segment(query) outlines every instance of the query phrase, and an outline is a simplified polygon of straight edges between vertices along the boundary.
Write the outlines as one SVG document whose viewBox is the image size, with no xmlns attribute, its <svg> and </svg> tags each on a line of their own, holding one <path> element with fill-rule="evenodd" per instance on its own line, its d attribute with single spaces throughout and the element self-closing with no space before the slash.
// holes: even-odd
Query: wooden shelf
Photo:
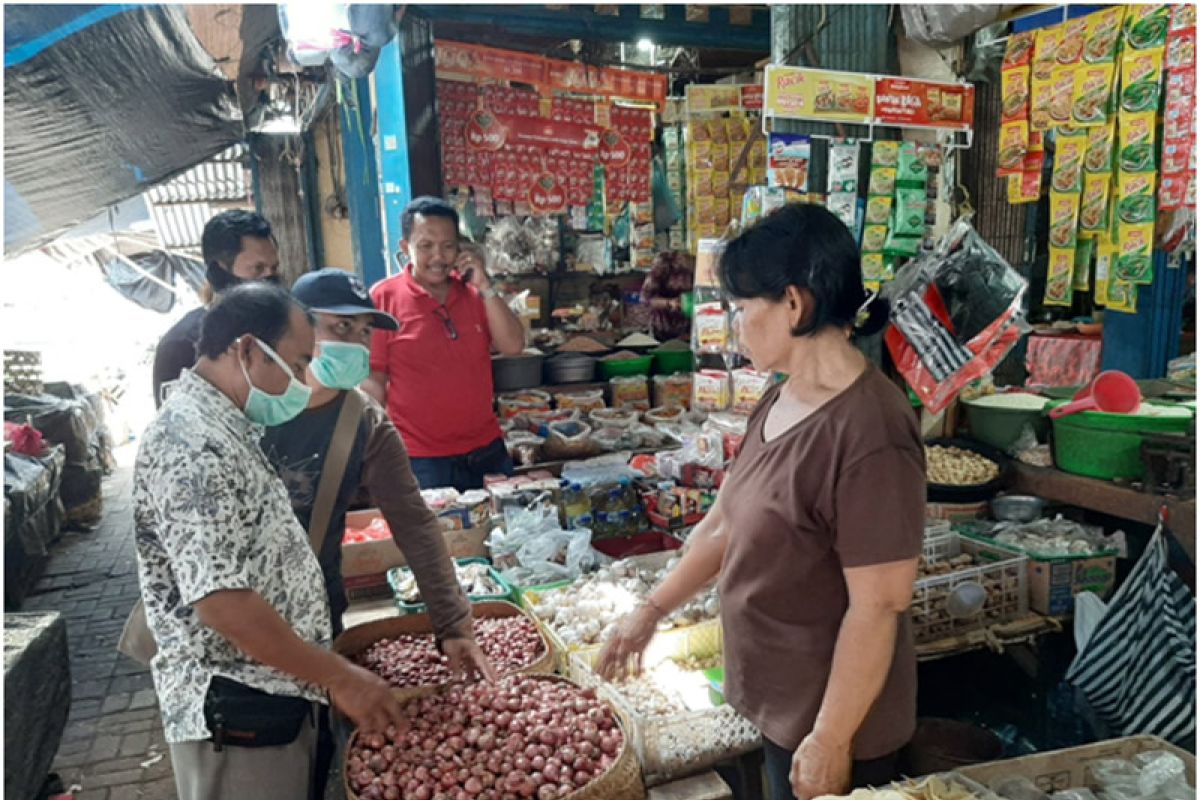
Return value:
<svg viewBox="0 0 1200 800">
<path fill-rule="evenodd" d="M 1192 560 L 1196 559 L 1195 541 L 1196 509 L 1195 499 L 1184 500 L 1176 497 L 1146 493 L 1120 484 L 1073 475 L 1054 469 L 1037 467 L 1016 463 L 1011 488 L 1018 492 L 1032 494 L 1053 502 L 1080 507 L 1123 519 L 1155 526 L 1161 508 L 1166 507 L 1168 514 L 1168 527 Z"/>
</svg>

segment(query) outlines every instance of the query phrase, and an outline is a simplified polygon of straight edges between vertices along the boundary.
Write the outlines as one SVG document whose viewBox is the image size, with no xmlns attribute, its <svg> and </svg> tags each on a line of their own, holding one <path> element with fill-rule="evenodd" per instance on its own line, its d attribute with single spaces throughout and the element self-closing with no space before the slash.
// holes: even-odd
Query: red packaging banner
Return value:
<svg viewBox="0 0 1200 800">
<path fill-rule="evenodd" d="M 606 166 L 623 166 L 628 163 L 632 155 L 632 149 L 624 137 L 616 130 L 610 129 L 601 133 L 601 144 L 599 155 L 601 163 Z"/>
<path fill-rule="evenodd" d="M 967 130 L 973 127 L 974 87 L 970 85 L 889 78 L 878 78 L 875 83 L 875 114 L 877 123 L 883 125 L 893 124 L 900 126 Z"/>
<path fill-rule="evenodd" d="M 667 76 L 614 68 L 591 66 L 574 62 L 547 60 L 547 83 L 551 88 L 575 93 L 596 94 L 633 100 L 653 101 L 661 106 L 665 101 L 667 93 Z"/>
<path fill-rule="evenodd" d="M 490 151 L 520 145 L 531 147 L 559 149 L 594 158 L 599 153 L 601 128 L 535 117 L 519 117 L 493 114 L 485 110 L 473 115 L 466 128 L 467 143 L 472 149 Z"/>
<path fill-rule="evenodd" d="M 764 102 L 764 92 L 762 84 L 746 85 L 741 86 L 741 104 L 743 109 L 750 110 L 762 110 Z"/>
</svg>

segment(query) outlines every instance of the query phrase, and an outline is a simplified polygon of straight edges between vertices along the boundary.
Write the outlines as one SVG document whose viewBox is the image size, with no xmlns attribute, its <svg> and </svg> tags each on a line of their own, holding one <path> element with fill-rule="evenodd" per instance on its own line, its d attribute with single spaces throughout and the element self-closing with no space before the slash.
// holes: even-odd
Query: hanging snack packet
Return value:
<svg viewBox="0 0 1200 800">
<path fill-rule="evenodd" d="M 857 193 L 858 189 L 860 148 L 857 142 L 853 141 L 831 143 L 829 154 L 829 170 L 828 193 Z"/>
<path fill-rule="evenodd" d="M 876 253 L 882 251 L 887 238 L 888 229 L 887 225 L 867 225 L 864 229 L 862 244 L 862 253 Z"/>
<path fill-rule="evenodd" d="M 1072 108 L 1071 124 L 1076 127 L 1104 126 L 1108 120 L 1107 110 L 1112 93 L 1116 64 L 1081 65 L 1076 68 L 1073 93 L 1074 101 Z"/>
<path fill-rule="evenodd" d="M 1080 199 L 1080 195 L 1074 192 L 1064 193 L 1051 190 L 1050 195 L 1050 218 L 1049 243 L 1051 248 L 1066 249 L 1073 250 L 1076 244 Z"/>
<path fill-rule="evenodd" d="M 853 233 L 856 229 L 857 215 L 857 195 L 853 193 L 838 192 L 829 195 L 825 206 L 846 225 Z"/>
<path fill-rule="evenodd" d="M 1146 172 L 1155 170 L 1154 155 L 1154 140 L 1156 116 L 1153 112 L 1138 114 L 1125 114 L 1121 117 L 1119 130 L 1120 134 L 1120 148 L 1118 158 L 1119 171 L 1127 173 Z"/>
<path fill-rule="evenodd" d="M 1035 41 L 1035 31 L 1012 34 L 1008 39 L 1002 68 L 1006 70 L 1017 68 L 1028 67 L 1032 60 Z"/>
<path fill-rule="evenodd" d="M 732 413 L 748 416 L 753 412 L 771 384 L 771 373 L 758 373 L 751 369 L 739 369 L 731 372 L 732 384 Z"/>
<path fill-rule="evenodd" d="M 1083 56 L 1084 62 L 1090 64 L 1115 63 L 1122 25 L 1126 11 L 1125 6 L 1115 6 L 1087 16 L 1087 30 Z"/>
<path fill-rule="evenodd" d="M 1021 121 L 1002 124 L 999 142 L 999 152 L 997 176 L 1016 175 L 1021 173 L 1026 153 L 1028 149 L 1029 131 L 1028 123 Z"/>
<path fill-rule="evenodd" d="M 1073 248 L 1060 248 L 1051 246 L 1049 253 L 1049 258 L 1046 288 L 1044 298 L 1044 305 L 1061 306 L 1071 306 L 1073 299 L 1073 290 L 1072 285 L 1074 270 L 1074 263 L 1075 253 Z"/>
<path fill-rule="evenodd" d="M 1060 131 L 1057 141 L 1057 147 L 1054 157 L 1054 165 L 1051 183 L 1052 189 L 1059 192 L 1081 192 L 1083 187 L 1082 180 L 1083 166 L 1088 140 L 1087 134 L 1082 131 L 1068 135 Z"/>
<path fill-rule="evenodd" d="M 864 253 L 861 257 L 861 267 L 862 277 L 864 282 L 877 282 L 883 279 L 884 275 L 884 256 L 880 253 Z"/>
<path fill-rule="evenodd" d="M 1115 120 L 1111 120 L 1107 125 L 1089 128 L 1088 135 L 1087 153 L 1085 157 L 1085 169 L 1086 173 L 1109 174 L 1112 170 L 1112 166 L 1116 126 Z"/>
<path fill-rule="evenodd" d="M 899 155 L 899 142 L 882 140 L 874 142 L 872 149 L 872 166 L 893 167 L 897 166 Z"/>
<path fill-rule="evenodd" d="M 1066 21 L 1063 25 L 1063 33 L 1055 55 L 1056 63 L 1061 66 L 1073 66 L 1079 63 L 1082 59 L 1087 36 L 1088 19 L 1083 16 Z"/>
<path fill-rule="evenodd" d="M 1035 47 L 1031 65 L 1033 79 L 1044 81 L 1051 80 L 1053 71 L 1057 62 L 1056 57 L 1058 48 L 1063 36 L 1064 30 L 1062 25 L 1056 25 L 1051 27 L 1040 29 L 1036 32 Z"/>
<path fill-rule="evenodd" d="M 1088 234 L 1094 236 L 1108 229 L 1109 190 L 1111 183 L 1110 175 L 1101 173 L 1090 173 L 1085 175 L 1083 196 L 1081 201 L 1080 220 L 1081 235 Z"/>
<path fill-rule="evenodd" d="M 1095 248 L 1096 239 L 1081 240 L 1075 251 L 1074 270 L 1073 274 L 1072 287 L 1074 291 L 1088 292 L 1091 287 L 1091 263 Z"/>
<path fill-rule="evenodd" d="M 1049 111 L 1052 124 L 1058 126 L 1070 126 L 1074 96 L 1076 67 L 1070 66 L 1059 66 L 1054 69 L 1052 81 L 1052 94 Z"/>
<path fill-rule="evenodd" d="M 1168 175 L 1163 176 L 1159 189 L 1159 200 L 1158 205 L 1160 211 L 1173 211 L 1185 207 L 1187 199 L 1188 182 L 1192 176 L 1181 174 Z"/>
<path fill-rule="evenodd" d="M 1186 30 L 1172 31 L 1169 35 L 1166 58 L 1166 64 L 1169 69 L 1177 70 L 1192 69 L 1196 66 L 1196 56 L 1197 30 L 1193 27 Z"/>
<path fill-rule="evenodd" d="M 1029 103 L 1030 67 L 1019 67 L 1021 68 L 1005 69 L 1002 75 L 1002 122 L 1011 122 L 1029 119 Z"/>
<path fill-rule="evenodd" d="M 1125 43 L 1131 50 L 1151 50 L 1165 47 L 1170 21 L 1170 5 L 1130 5 L 1128 9 L 1125 22 Z"/>
<path fill-rule="evenodd" d="M 1116 311 L 1124 313 L 1136 313 L 1137 309 L 1138 293 L 1137 285 L 1111 277 L 1106 284 L 1106 307 L 1111 311 Z"/>
<path fill-rule="evenodd" d="M 897 185 L 902 186 L 919 187 L 923 189 L 926 185 L 928 177 L 928 168 L 925 160 L 919 152 L 916 145 L 911 142 L 904 142 L 901 146 L 898 162 L 897 177 Z"/>
<path fill-rule="evenodd" d="M 715 353 L 723 353 L 728 349 L 730 341 L 730 332 L 728 315 L 720 302 L 712 302 L 698 305 L 695 310 L 694 323 L 695 348 L 698 352 Z"/>
<path fill-rule="evenodd" d="M 890 196 L 894 194 L 896 183 L 897 171 L 896 167 L 874 166 L 870 172 L 869 195 L 883 195 Z"/>
<path fill-rule="evenodd" d="M 893 198 L 889 196 L 872 196 L 867 200 L 865 215 L 865 221 L 867 225 L 887 224 L 890 218 L 893 202 Z"/>
<path fill-rule="evenodd" d="M 927 202 L 925 187 L 914 188 L 903 186 L 897 189 L 895 209 L 891 228 L 894 236 L 923 236 L 925 225 L 925 214 Z"/>
<path fill-rule="evenodd" d="M 1154 224 L 1152 223 L 1122 226 L 1118 242 L 1119 248 L 1115 264 L 1112 269 L 1112 277 L 1117 281 L 1135 284 L 1149 284 L 1153 282 L 1154 273 L 1152 259 Z"/>
<path fill-rule="evenodd" d="M 923 235 L 913 236 L 904 236 L 892 231 L 887 237 L 884 247 L 885 255 L 896 257 L 913 257 L 919 253 L 923 239 Z"/>
<path fill-rule="evenodd" d="M 693 378 L 692 409 L 707 413 L 713 413 L 728 410 L 730 403 L 729 372 L 721 370 L 705 370 L 694 373 Z"/>
<path fill-rule="evenodd" d="M 1155 219 L 1155 209 L 1156 173 L 1120 173 L 1119 178 L 1117 212 L 1119 223 L 1123 225 L 1139 225 L 1145 223 L 1153 223 Z"/>
<path fill-rule="evenodd" d="M 1197 23 L 1197 11 L 1195 5 L 1187 3 L 1180 3 L 1172 6 L 1171 9 L 1170 32 L 1178 31 L 1196 27 Z"/>
<path fill-rule="evenodd" d="M 1107 301 L 1108 285 L 1111 273 L 1111 266 L 1117 249 L 1115 245 L 1107 234 L 1100 234 L 1096 240 L 1095 289 L 1094 298 L 1095 302 L 1102 305 Z"/>
<path fill-rule="evenodd" d="M 1160 49 L 1126 53 L 1121 62 L 1122 89 L 1120 107 L 1122 111 L 1131 114 L 1157 111 L 1161 97 L 1161 89 L 1164 60 L 1164 50 Z"/>
</svg>

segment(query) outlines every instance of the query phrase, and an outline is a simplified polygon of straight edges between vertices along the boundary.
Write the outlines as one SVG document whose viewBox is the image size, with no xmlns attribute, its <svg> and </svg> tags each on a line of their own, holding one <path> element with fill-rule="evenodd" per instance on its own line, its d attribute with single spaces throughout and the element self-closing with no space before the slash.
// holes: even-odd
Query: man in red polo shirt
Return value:
<svg viewBox="0 0 1200 800">
<path fill-rule="evenodd" d="M 371 376 L 362 387 L 384 404 L 409 449 L 413 471 L 422 488 L 453 486 L 461 491 L 482 486 L 484 475 L 513 471 L 493 408 L 491 354 L 520 355 L 525 345 L 524 327 L 492 285 L 484 265 L 476 255 L 459 250 L 458 214 L 450 204 L 433 196 L 414 199 L 403 213 L 401 250 L 409 262 L 401 273 L 373 286 L 370 294 L 376 307 L 394 316 L 401 323 L 398 332 L 374 331 L 370 358 Z"/>
</svg>

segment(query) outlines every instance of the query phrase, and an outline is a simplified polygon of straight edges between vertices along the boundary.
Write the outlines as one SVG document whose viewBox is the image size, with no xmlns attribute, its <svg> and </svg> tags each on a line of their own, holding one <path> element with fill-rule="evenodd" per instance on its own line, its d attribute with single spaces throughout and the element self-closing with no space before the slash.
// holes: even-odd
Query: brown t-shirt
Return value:
<svg viewBox="0 0 1200 800">
<path fill-rule="evenodd" d="M 766 394 L 751 418 L 742 449 L 722 489 L 728 544 L 720 579 L 728 702 L 775 744 L 794 749 L 812 729 L 829 679 L 838 631 L 849 604 L 843 569 L 916 558 L 921 552 L 925 509 L 925 454 L 914 415 L 901 392 L 871 365 L 851 386 L 801 422 L 768 443 L 763 441 L 762 426 L 781 389 L 777 385 Z M 886 684 L 854 740 L 853 757 L 860 760 L 885 756 L 905 745 L 915 729 L 916 663 L 908 614 L 902 617 L 895 653 Z"/>
</svg>

